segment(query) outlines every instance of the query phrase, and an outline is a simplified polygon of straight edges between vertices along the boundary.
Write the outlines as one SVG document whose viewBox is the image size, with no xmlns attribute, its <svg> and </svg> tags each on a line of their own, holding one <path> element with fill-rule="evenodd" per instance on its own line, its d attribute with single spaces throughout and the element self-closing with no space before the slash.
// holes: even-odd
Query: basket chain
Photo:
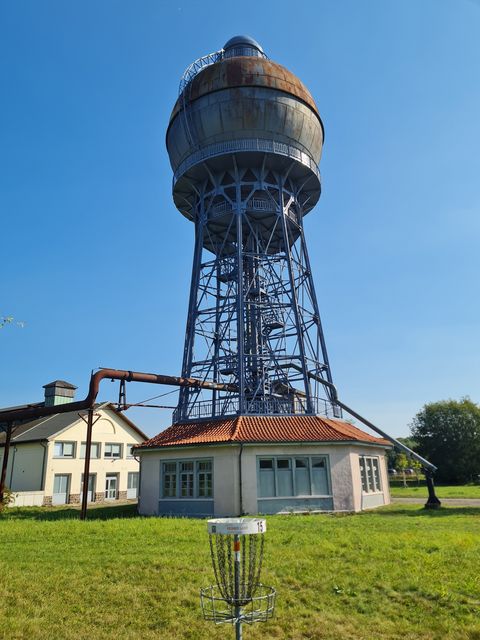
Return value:
<svg viewBox="0 0 480 640">
<path fill-rule="evenodd" d="M 210 534 L 209 539 L 212 562 L 216 583 L 223 598 L 232 605 L 235 601 L 234 570 L 232 541 L 231 536 L 220 534 Z M 244 535 L 242 539 L 240 589 L 239 598 L 244 604 L 252 599 L 255 593 L 256 587 L 259 582 L 263 560 L 264 540 L 263 536 L 251 535 Z"/>
</svg>

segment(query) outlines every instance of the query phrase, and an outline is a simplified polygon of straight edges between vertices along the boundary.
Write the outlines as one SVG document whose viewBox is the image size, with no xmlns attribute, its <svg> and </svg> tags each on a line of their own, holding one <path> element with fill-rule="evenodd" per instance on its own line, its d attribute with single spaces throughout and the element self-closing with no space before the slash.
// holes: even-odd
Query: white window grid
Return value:
<svg viewBox="0 0 480 640">
<path fill-rule="evenodd" d="M 91 448 L 90 459 L 99 459 L 101 456 L 101 443 L 97 442 L 91 442 Z M 86 442 L 82 442 L 80 449 L 80 459 L 85 459 L 86 449 Z"/>
<path fill-rule="evenodd" d="M 325 454 L 315 455 L 306 455 L 298 454 L 296 455 L 257 456 L 258 489 L 259 493 L 258 497 L 261 499 L 280 497 L 291 498 L 314 497 L 331 497 L 331 485 L 329 456 Z M 313 478 L 312 470 L 315 464 L 320 464 L 326 469 L 327 493 L 318 494 L 313 492 Z M 297 461 L 307 461 L 307 467 L 298 467 L 301 468 L 307 468 L 308 474 L 309 492 L 301 493 L 297 492 L 297 484 L 295 470 Z M 280 496 L 278 492 L 279 483 L 278 476 L 278 471 L 283 469 L 288 469 L 292 471 L 292 495 L 286 496 Z M 274 470 L 274 490 L 272 496 L 260 496 L 260 476 L 262 472 Z M 268 468 L 262 469 L 262 462 L 272 461 L 272 467 Z M 288 466 L 284 466 L 284 461 L 288 461 Z"/>
<path fill-rule="evenodd" d="M 63 458 L 74 459 L 75 455 L 76 443 L 71 441 L 54 441 L 54 458 Z"/>
<path fill-rule="evenodd" d="M 161 495 L 162 499 L 178 499 L 182 500 L 213 499 L 213 459 L 209 458 L 202 458 L 200 459 L 187 459 L 163 461 L 161 467 Z"/>
<path fill-rule="evenodd" d="M 118 459 L 122 458 L 122 445 L 119 443 L 105 443 L 104 448 L 104 458 L 113 459 Z"/>
<path fill-rule="evenodd" d="M 382 488 L 380 472 L 380 458 L 377 456 L 359 456 L 359 460 L 361 479 L 363 493 L 382 493 Z"/>
</svg>

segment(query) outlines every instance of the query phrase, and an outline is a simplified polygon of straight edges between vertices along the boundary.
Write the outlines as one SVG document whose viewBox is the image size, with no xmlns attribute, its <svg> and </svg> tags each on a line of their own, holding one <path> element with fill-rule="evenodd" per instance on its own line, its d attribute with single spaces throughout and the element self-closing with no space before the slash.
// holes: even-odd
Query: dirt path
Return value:
<svg viewBox="0 0 480 640">
<path fill-rule="evenodd" d="M 480 507 L 480 499 L 476 498 L 439 498 L 442 504 L 446 506 L 463 506 Z M 414 497 L 410 498 L 396 497 L 392 497 L 391 500 L 392 503 L 403 504 L 408 504 L 406 503 L 415 504 L 424 504 L 427 499 L 427 495 L 423 498 L 418 498 Z"/>
</svg>

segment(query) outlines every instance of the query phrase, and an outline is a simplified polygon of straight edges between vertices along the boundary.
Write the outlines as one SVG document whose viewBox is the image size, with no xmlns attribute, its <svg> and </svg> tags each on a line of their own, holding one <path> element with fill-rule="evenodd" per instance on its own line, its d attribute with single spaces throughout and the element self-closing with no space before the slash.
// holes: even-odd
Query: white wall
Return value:
<svg viewBox="0 0 480 640">
<path fill-rule="evenodd" d="M 383 493 L 383 501 L 388 504 L 389 498 L 387 469 L 383 449 L 376 447 L 346 445 L 341 442 L 337 445 L 308 444 L 292 445 L 244 445 L 242 456 L 242 468 L 243 508 L 245 513 L 256 514 L 258 510 L 257 495 L 257 455 L 306 455 L 328 455 L 334 508 L 335 511 L 359 511 L 362 507 L 362 495 L 359 462 L 359 455 L 379 456 Z M 166 448 L 140 451 L 139 456 L 141 460 L 141 478 L 139 512 L 143 515 L 158 515 L 159 511 L 161 461 L 177 459 L 195 459 L 209 457 L 213 458 L 213 479 L 214 509 L 216 517 L 226 517 L 240 514 L 239 468 L 240 446 L 236 444 L 195 447 Z"/>
<path fill-rule="evenodd" d="M 282 456 L 303 455 L 307 456 L 318 455 L 324 455 L 328 456 L 330 468 L 331 485 L 335 510 L 353 510 L 353 486 L 350 455 L 350 448 L 343 444 L 337 445 L 311 445 L 307 444 L 291 445 L 245 445 L 242 460 L 243 492 L 243 505 L 246 513 L 257 513 L 257 456 L 262 455 Z"/>
<path fill-rule="evenodd" d="M 138 456 L 140 460 L 140 480 L 139 495 L 138 510 L 141 515 L 158 515 L 158 503 L 160 495 L 160 456 L 157 449 L 150 451 L 146 451 L 138 452 Z"/>
<path fill-rule="evenodd" d="M 369 508 L 363 496 L 377 496 L 376 500 L 371 502 L 377 502 L 372 506 L 386 505 L 391 503 L 387 465 L 386 450 L 378 447 L 358 446 L 353 448 L 350 455 L 351 459 L 352 470 L 354 491 L 354 499 L 355 511 L 361 511 L 362 509 Z M 382 491 L 377 494 L 364 494 L 362 490 L 359 457 L 363 455 L 379 458 L 379 464 L 381 487 Z"/>
<path fill-rule="evenodd" d="M 9 507 L 38 506 L 43 506 L 43 499 L 44 495 L 43 491 L 32 491 L 30 492 L 14 492 L 14 501 L 8 505 Z"/>
<path fill-rule="evenodd" d="M 8 466 L 7 468 L 6 485 L 13 491 L 37 491 L 42 490 L 42 473 L 44 461 L 44 447 L 39 443 L 26 443 L 17 445 L 13 444 L 10 447 Z M 2 462 L 3 460 L 3 448 L 2 450 Z"/>
<path fill-rule="evenodd" d="M 101 446 L 100 458 L 90 460 L 90 474 L 96 474 L 96 492 L 100 493 L 105 491 L 105 477 L 107 473 L 114 473 L 119 474 L 119 484 L 116 489 L 121 492 L 127 492 L 128 472 L 139 472 L 139 463 L 134 458 L 126 459 L 126 446 L 140 443 L 144 440 L 140 435 L 111 410 L 102 409 L 98 411 L 100 417 L 93 427 L 92 434 L 92 442 L 99 442 Z M 53 492 L 54 476 L 58 474 L 71 474 L 70 494 L 77 495 L 81 492 L 81 477 L 84 469 L 85 459 L 80 457 L 81 443 L 86 441 L 87 429 L 86 423 L 80 417 L 76 422 L 61 433 L 56 435 L 48 444 L 48 455 L 45 476 L 45 496 L 51 496 Z M 76 442 L 75 458 L 54 458 L 54 442 Z M 122 445 L 122 457 L 118 459 L 104 458 L 105 443 L 118 443 Z"/>
<path fill-rule="evenodd" d="M 143 515 L 158 515 L 159 511 L 161 472 L 161 462 L 167 460 L 213 458 L 213 481 L 214 513 L 215 517 L 226 517 L 234 515 L 239 512 L 238 456 L 240 449 L 238 445 L 219 446 L 187 447 L 172 449 L 155 449 L 150 451 L 146 450 L 139 452 L 141 463 L 139 513 Z"/>
</svg>

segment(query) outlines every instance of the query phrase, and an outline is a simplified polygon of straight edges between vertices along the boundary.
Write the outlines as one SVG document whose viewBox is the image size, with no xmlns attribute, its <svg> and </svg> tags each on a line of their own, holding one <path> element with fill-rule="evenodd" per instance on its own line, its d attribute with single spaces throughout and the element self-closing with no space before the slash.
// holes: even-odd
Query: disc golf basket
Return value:
<svg viewBox="0 0 480 640">
<path fill-rule="evenodd" d="M 262 519 L 246 518 L 226 518 L 207 521 L 212 561 L 216 584 L 202 589 L 200 594 L 202 611 L 205 619 L 220 624 L 235 624 L 236 640 L 242 640 L 242 623 L 252 624 L 266 621 L 273 616 L 276 592 L 274 588 L 264 585 L 260 582 L 264 545 L 264 534 L 266 530 L 266 521 Z"/>
</svg>

